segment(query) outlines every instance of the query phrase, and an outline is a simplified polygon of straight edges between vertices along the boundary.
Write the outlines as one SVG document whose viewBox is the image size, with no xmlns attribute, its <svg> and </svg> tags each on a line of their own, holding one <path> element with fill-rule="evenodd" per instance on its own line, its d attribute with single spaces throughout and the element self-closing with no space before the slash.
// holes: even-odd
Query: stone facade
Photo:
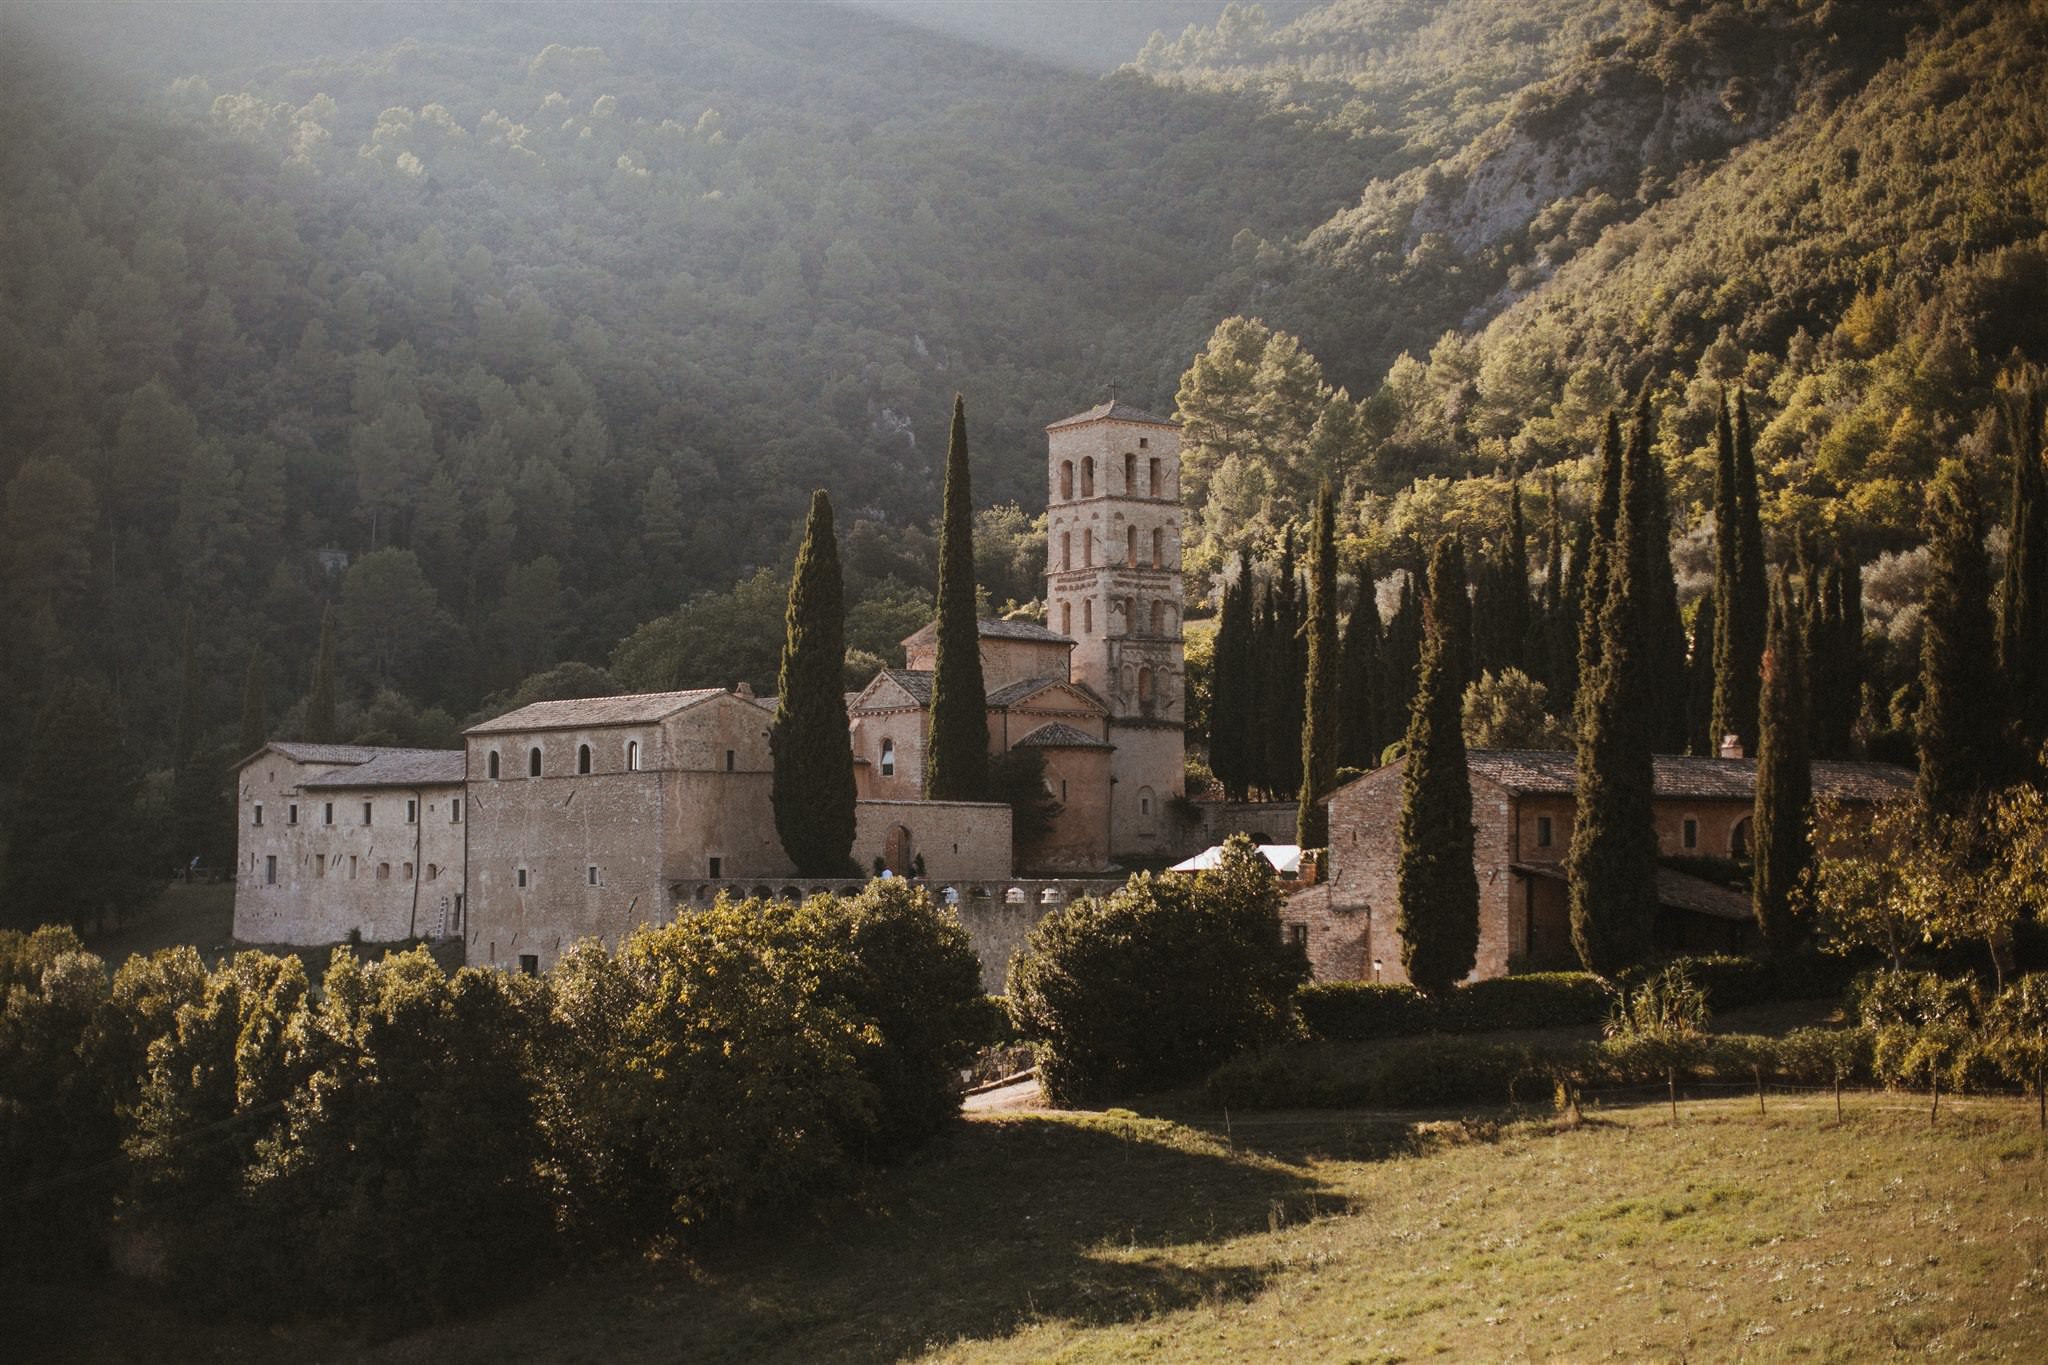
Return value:
<svg viewBox="0 0 2048 1365">
<path fill-rule="evenodd" d="M 1518 970 L 1575 967 L 1563 866 L 1572 831 L 1575 768 L 1571 754 L 1473 750 L 1469 756 L 1481 916 L 1476 979 Z M 1283 916 L 1291 931 L 1304 938 L 1317 979 L 1406 982 L 1396 921 L 1403 763 L 1395 762 L 1342 786 L 1330 795 L 1330 868 L 1323 883 L 1291 896 Z M 1652 814 L 1664 858 L 1746 858 L 1754 793 L 1753 760 L 1662 757 L 1656 759 Z M 1752 932 L 1747 897 L 1667 867 L 1658 871 L 1660 947 L 1686 951 L 1731 951 L 1749 947 Z M 1855 806 L 1909 795 L 1912 774 L 1890 764 L 1815 762 L 1814 790 Z"/>
<path fill-rule="evenodd" d="M 459 753 L 350 746 L 273 743 L 242 761 L 237 773 L 238 849 L 233 935 L 240 942 L 288 945 L 332 944 L 355 934 L 370 942 L 390 942 L 412 937 L 447 937 L 459 931 L 465 911 L 463 888 L 467 834 Z"/>
<path fill-rule="evenodd" d="M 930 880 L 1002 878 L 1009 875 L 1012 811 L 1008 805 L 997 803 L 867 800 L 856 803 L 855 865 L 868 870 L 878 858 L 894 875 L 911 875 L 918 857 L 923 859 L 923 876 Z"/>
</svg>

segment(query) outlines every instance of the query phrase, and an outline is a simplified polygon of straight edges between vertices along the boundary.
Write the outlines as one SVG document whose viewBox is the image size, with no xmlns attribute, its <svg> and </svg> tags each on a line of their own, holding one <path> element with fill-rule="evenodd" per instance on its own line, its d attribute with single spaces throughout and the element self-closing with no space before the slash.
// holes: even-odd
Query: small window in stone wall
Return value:
<svg viewBox="0 0 2048 1365">
<path fill-rule="evenodd" d="M 578 749 L 578 774 L 583 775 L 590 774 L 592 770 L 591 755 L 591 747 L 587 744 L 581 744 Z"/>
<path fill-rule="evenodd" d="M 259 827 L 263 825 L 263 804 L 260 802 L 256 802 L 253 808 L 253 825 Z"/>
<path fill-rule="evenodd" d="M 462 819 L 462 801 L 459 797 L 451 801 L 451 823 L 460 823 Z"/>
<path fill-rule="evenodd" d="M 640 767 L 640 746 L 638 741 L 629 741 L 626 746 L 626 753 L 625 766 L 628 771 L 637 771 Z"/>
<path fill-rule="evenodd" d="M 288 816 L 287 821 L 288 825 L 295 826 L 298 824 L 298 807 L 297 803 L 290 803 L 288 806 Z"/>
<path fill-rule="evenodd" d="M 379 863 L 376 873 L 377 880 L 389 880 L 392 866 L 387 862 Z"/>
<path fill-rule="evenodd" d="M 729 749 L 725 751 L 725 771 L 732 772 L 736 770 L 736 751 Z"/>
<path fill-rule="evenodd" d="M 493 750 L 487 754 L 487 774 L 490 779 L 497 779 L 500 775 L 500 756 L 497 751 Z"/>
<path fill-rule="evenodd" d="M 326 874 L 326 868 L 327 860 L 325 854 L 315 854 L 315 873 L 316 877 L 324 877 Z"/>
<path fill-rule="evenodd" d="M 277 885 L 277 859 L 275 855 L 270 855 L 266 857 L 265 874 L 265 885 Z"/>
<path fill-rule="evenodd" d="M 597 886 L 600 884 L 599 879 L 599 871 L 597 865 L 589 865 L 587 868 L 587 884 L 591 886 Z"/>
<path fill-rule="evenodd" d="M 425 880 L 430 881 L 434 881 L 438 879 L 439 873 L 438 865 L 430 864 L 426 865 L 425 874 Z"/>
<path fill-rule="evenodd" d="M 516 870 L 516 884 L 518 888 L 523 889 L 528 886 L 528 869 L 521 867 Z"/>
<path fill-rule="evenodd" d="M 1308 943 L 1308 924 L 1301 922 L 1291 922 L 1287 925 L 1288 939 L 1290 944 L 1305 950 Z"/>
<path fill-rule="evenodd" d="M 1698 848 L 1698 838 L 1699 826 L 1696 818 L 1685 818 L 1682 823 L 1682 846 L 1689 851 Z"/>
<path fill-rule="evenodd" d="M 406 803 L 406 824 L 413 824 L 417 822 L 418 804 L 416 799 L 408 799 Z"/>
<path fill-rule="evenodd" d="M 1553 843 L 1553 827 L 1552 816 L 1537 816 L 1535 822 L 1535 833 L 1536 845 L 1541 848 L 1550 848 Z"/>
<path fill-rule="evenodd" d="M 350 879 L 356 879 L 358 871 L 358 859 L 356 855 L 350 855 L 348 875 Z"/>
<path fill-rule="evenodd" d="M 521 954 L 518 959 L 520 974 L 528 976 L 535 976 L 539 975 L 538 956 L 534 954 Z"/>
<path fill-rule="evenodd" d="M 719 880 L 722 876 L 722 859 L 716 855 L 708 858 L 708 877 Z"/>
<path fill-rule="evenodd" d="M 414 866 L 411 862 L 404 862 L 402 865 L 402 876 L 404 880 L 409 882 L 413 880 L 415 871 Z"/>
<path fill-rule="evenodd" d="M 323 824 L 330 826 L 334 824 L 334 807 L 332 802 L 323 803 Z"/>
<path fill-rule="evenodd" d="M 539 777 L 542 773 L 542 753 L 540 747 L 536 746 L 530 749 L 528 769 L 530 777 Z"/>
<path fill-rule="evenodd" d="M 896 757 L 893 739 L 884 738 L 880 754 L 880 772 L 883 777 L 894 777 L 896 770 Z"/>
<path fill-rule="evenodd" d="M 362 803 L 362 825 L 367 826 L 372 825 L 373 813 L 373 806 L 371 802 L 366 801 Z"/>
</svg>

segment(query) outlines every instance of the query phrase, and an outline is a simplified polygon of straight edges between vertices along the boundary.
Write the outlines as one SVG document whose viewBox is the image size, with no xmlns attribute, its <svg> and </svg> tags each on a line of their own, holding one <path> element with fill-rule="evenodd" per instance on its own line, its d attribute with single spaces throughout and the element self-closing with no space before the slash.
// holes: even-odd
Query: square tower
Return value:
<svg viewBox="0 0 2048 1365">
<path fill-rule="evenodd" d="M 1108 708 L 1108 739 L 1116 748 L 1111 764 L 1110 835 L 1112 856 L 1155 855 L 1167 846 L 1166 803 L 1184 791 L 1184 675 L 1179 426 L 1170 421 L 1115 401 L 1048 425 L 1048 626 L 1075 641 L 1071 678 L 1093 690 Z"/>
</svg>

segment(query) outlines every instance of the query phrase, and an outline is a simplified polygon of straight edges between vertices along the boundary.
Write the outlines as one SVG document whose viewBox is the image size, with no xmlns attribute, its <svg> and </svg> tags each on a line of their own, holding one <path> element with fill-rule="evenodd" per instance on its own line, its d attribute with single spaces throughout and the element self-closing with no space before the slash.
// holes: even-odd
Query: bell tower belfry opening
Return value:
<svg viewBox="0 0 2048 1365">
<path fill-rule="evenodd" d="M 1184 674 L 1179 425 L 1115 400 L 1048 426 L 1048 626 L 1073 640 L 1072 679 L 1093 691 L 1108 707 L 1108 741 L 1114 745 L 1110 807 L 1111 855 L 1152 855 L 1168 844 L 1164 803 L 1184 791 Z"/>
</svg>

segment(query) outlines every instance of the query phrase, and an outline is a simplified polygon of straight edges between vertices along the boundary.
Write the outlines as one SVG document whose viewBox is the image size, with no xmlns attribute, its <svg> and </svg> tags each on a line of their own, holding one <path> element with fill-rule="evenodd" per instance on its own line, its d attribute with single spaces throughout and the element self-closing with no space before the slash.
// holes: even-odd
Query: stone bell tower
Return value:
<svg viewBox="0 0 2048 1365">
<path fill-rule="evenodd" d="M 1179 425 L 1114 400 L 1048 426 L 1048 626 L 1075 641 L 1071 679 L 1090 688 L 1108 706 L 1107 739 L 1114 747 L 1110 804 L 1111 856 L 1158 854 L 1168 844 L 1165 803 L 1184 792 L 1184 674 Z"/>
</svg>

